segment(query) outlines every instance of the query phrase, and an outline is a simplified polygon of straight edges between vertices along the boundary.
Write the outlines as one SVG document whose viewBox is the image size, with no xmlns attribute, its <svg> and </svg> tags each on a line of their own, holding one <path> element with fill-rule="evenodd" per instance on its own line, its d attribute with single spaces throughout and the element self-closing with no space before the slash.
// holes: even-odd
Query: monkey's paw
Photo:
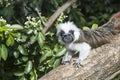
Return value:
<svg viewBox="0 0 120 80">
<path fill-rule="evenodd" d="M 83 67 L 82 63 L 81 65 L 81 60 L 79 59 L 75 59 L 77 60 L 74 60 L 73 64 L 74 66 L 80 68 L 78 67 Z"/>
<path fill-rule="evenodd" d="M 69 64 L 70 62 L 70 61 L 63 58 L 61 64 L 66 65 L 64 64 Z"/>
</svg>

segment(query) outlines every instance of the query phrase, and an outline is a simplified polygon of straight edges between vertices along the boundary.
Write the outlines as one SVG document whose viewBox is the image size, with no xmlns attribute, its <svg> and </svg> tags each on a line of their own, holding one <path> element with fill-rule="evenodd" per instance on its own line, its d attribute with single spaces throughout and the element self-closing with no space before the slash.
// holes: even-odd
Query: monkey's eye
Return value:
<svg viewBox="0 0 120 80">
<path fill-rule="evenodd" d="M 74 31 L 72 30 L 68 31 L 72 34 L 74 34 Z"/>
</svg>

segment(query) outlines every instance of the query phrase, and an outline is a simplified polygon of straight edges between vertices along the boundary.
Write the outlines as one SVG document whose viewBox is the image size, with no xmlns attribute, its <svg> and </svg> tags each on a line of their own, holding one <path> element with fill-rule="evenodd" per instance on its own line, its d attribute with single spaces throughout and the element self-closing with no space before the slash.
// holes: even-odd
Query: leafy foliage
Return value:
<svg viewBox="0 0 120 80">
<path fill-rule="evenodd" d="M 120 8 L 120 1 L 110 0 L 91 0 L 93 1 L 87 0 L 76 0 L 78 1 L 65 11 L 65 15 L 69 15 L 68 16 L 64 21 L 66 21 L 70 20 L 75 22 L 79 27 L 86 26 L 90 26 L 94 23 L 98 24 L 102 24 L 106 22 L 113 13 L 117 12 Z M 26 21 L 26 17 L 28 16 L 37 17 L 38 15 L 36 11 L 36 7 L 41 13 L 41 15 L 48 17 L 50 17 L 62 4 L 66 2 L 66 0 L 49 0 L 51 1 L 45 0 L 13 0 L 2 0 L 0 3 L 1 4 L 0 9 L 0 15 L 1 15 L 10 23 L 24 23 Z M 8 13 L 10 14 L 7 14 Z"/>
<path fill-rule="evenodd" d="M 51 32 L 50 32 L 46 35 L 45 35 L 40 31 L 44 28 L 43 27 L 39 18 L 37 18 L 27 17 L 28 21 L 25 22 L 25 26 L 22 26 L 17 24 L 11 25 L 6 23 L 6 22 L 2 17 L 0 20 L 0 38 L 1 42 L 0 47 L 0 63 L 1 61 L 0 68 L 1 66 L 0 71 L 2 72 L 0 78 L 3 80 L 15 79 L 19 80 L 23 79 L 28 80 L 37 80 L 37 78 L 43 75 L 52 69 L 57 67 L 60 63 L 61 57 L 63 54 L 65 50 L 62 52 L 61 52 L 64 48 L 61 46 L 60 46 L 54 42 L 53 36 L 55 36 L 55 34 Z M 7 74 L 10 73 L 11 73 L 11 75 Z M 49 44 L 52 43 L 54 44 Z M 41 75 L 38 75 L 39 74 Z"/>
</svg>

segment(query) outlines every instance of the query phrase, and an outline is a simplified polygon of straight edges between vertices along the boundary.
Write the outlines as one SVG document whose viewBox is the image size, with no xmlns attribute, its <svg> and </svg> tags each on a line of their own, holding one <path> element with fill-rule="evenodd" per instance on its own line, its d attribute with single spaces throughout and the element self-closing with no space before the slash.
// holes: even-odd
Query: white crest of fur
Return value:
<svg viewBox="0 0 120 80">
<path fill-rule="evenodd" d="M 58 38 L 60 36 L 58 35 L 61 30 L 62 30 L 66 33 L 69 33 L 70 30 L 73 30 L 74 31 L 74 35 L 75 37 L 74 41 L 78 40 L 80 36 L 80 29 L 78 29 L 74 23 L 69 21 L 68 22 L 62 23 L 59 24 L 57 30 L 57 34 Z"/>
</svg>

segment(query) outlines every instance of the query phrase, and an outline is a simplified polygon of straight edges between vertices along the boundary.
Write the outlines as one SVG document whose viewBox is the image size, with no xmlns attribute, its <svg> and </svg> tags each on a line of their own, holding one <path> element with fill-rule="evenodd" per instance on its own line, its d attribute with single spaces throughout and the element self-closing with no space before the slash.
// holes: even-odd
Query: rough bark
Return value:
<svg viewBox="0 0 120 80">
<path fill-rule="evenodd" d="M 65 65 L 61 65 L 55 69 L 51 71 L 41 78 L 38 80 L 110 80 L 116 76 L 116 75 L 120 74 L 120 34 L 116 35 L 111 41 L 111 42 L 104 45 L 102 45 L 102 46 L 92 50 L 91 51 L 89 55 L 83 62 L 84 67 L 76 68 L 72 65 L 72 61 L 71 60 L 71 64 Z"/>
<path fill-rule="evenodd" d="M 75 2 L 78 0 L 69 0 L 59 8 L 58 7 L 58 11 L 57 9 L 56 12 L 50 17 L 46 23 L 44 23 L 45 28 L 44 28 L 42 32 L 45 34 L 47 31 L 51 26 L 57 18 L 58 16 L 59 18 L 59 15 L 63 12 L 70 6 Z"/>
</svg>

